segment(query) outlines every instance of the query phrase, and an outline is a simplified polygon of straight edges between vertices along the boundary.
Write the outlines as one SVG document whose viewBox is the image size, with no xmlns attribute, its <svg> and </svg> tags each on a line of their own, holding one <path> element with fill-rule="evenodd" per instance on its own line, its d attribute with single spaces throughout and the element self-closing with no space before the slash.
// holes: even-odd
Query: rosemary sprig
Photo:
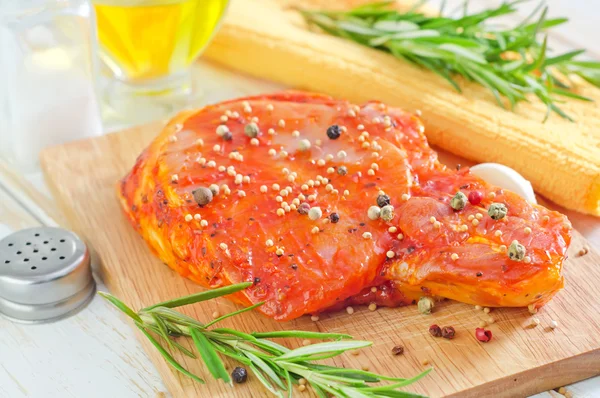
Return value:
<svg viewBox="0 0 600 398">
<path fill-rule="evenodd" d="M 429 373 L 429 369 L 410 379 L 389 377 L 362 370 L 340 368 L 315 363 L 314 361 L 335 357 L 345 352 L 370 346 L 372 342 L 353 340 L 347 334 L 294 331 L 259 332 L 250 334 L 227 328 L 208 328 L 222 320 L 251 310 L 263 304 L 261 303 L 230 313 L 205 324 L 171 309 L 180 306 L 192 304 L 237 292 L 247 288 L 252 283 L 241 283 L 156 304 L 136 312 L 114 296 L 103 292 L 98 293 L 132 319 L 137 326 L 173 368 L 201 383 L 205 381 L 184 368 L 171 354 L 169 350 L 180 351 L 189 357 L 196 358 L 195 354 L 175 341 L 176 337 L 191 337 L 197 352 L 213 377 L 231 384 L 231 379 L 219 355 L 232 358 L 249 368 L 263 385 L 276 396 L 293 396 L 292 384 L 297 384 L 300 379 L 304 378 L 320 398 L 331 396 L 351 398 L 400 397 L 421 397 L 417 394 L 398 390 L 413 383 Z M 291 349 L 268 339 L 286 337 L 334 340 Z M 370 384 L 382 381 L 390 383 L 374 386 Z"/>
<path fill-rule="evenodd" d="M 507 29 L 494 28 L 488 24 L 494 18 L 515 13 L 517 4 L 524 0 L 518 0 L 476 13 L 468 13 L 465 4 L 463 14 L 457 17 L 445 16 L 429 16 L 416 11 L 417 6 L 404 13 L 388 8 L 395 1 L 386 1 L 368 4 L 346 11 L 299 10 L 307 22 L 317 26 L 327 33 L 357 42 L 363 45 L 386 51 L 397 57 L 434 72 L 448 81 L 460 93 L 461 87 L 455 79 L 456 74 L 490 89 L 500 107 L 505 107 L 504 97 L 509 102 L 511 111 L 519 101 L 527 101 L 528 94 L 533 94 L 547 106 L 546 120 L 552 111 L 571 121 L 574 120 L 556 104 L 562 102 L 561 96 L 587 101 L 592 99 L 573 93 L 570 76 L 577 75 L 600 88 L 600 62 L 574 60 L 584 50 L 578 50 L 550 57 L 547 53 L 548 48 L 548 38 L 545 32 L 552 27 L 568 22 L 566 18 L 547 19 L 547 7 L 538 6 L 535 12 L 518 25 Z M 528 22 L 537 16 L 537 22 Z"/>
</svg>

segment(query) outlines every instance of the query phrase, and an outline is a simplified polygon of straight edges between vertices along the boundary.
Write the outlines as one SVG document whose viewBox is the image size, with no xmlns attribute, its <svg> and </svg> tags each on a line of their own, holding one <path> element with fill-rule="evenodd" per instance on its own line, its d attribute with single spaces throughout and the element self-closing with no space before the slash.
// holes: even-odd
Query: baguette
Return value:
<svg viewBox="0 0 600 398">
<path fill-rule="evenodd" d="M 535 99 L 528 103 L 519 103 L 514 112 L 500 108 L 486 88 L 458 79 L 464 93 L 458 93 L 443 79 L 432 73 L 397 59 L 389 54 L 308 29 L 298 14 L 290 6 L 309 6 L 324 2 L 281 2 L 273 0 L 241 0 L 232 2 L 218 34 L 205 53 L 206 57 L 228 67 L 294 87 L 317 91 L 358 102 L 376 99 L 412 112 L 420 110 L 426 127 L 425 132 L 430 142 L 450 152 L 477 162 L 498 162 L 514 168 L 530 180 L 538 193 L 567 208 L 600 216 L 600 108 L 597 102 L 570 101 L 560 106 L 577 121 L 570 122 L 552 114 L 544 124 L 545 106 Z M 578 93 L 600 101 L 600 90 L 582 83 L 577 89 Z M 336 6 L 353 7 L 358 1 L 336 1 Z"/>
</svg>

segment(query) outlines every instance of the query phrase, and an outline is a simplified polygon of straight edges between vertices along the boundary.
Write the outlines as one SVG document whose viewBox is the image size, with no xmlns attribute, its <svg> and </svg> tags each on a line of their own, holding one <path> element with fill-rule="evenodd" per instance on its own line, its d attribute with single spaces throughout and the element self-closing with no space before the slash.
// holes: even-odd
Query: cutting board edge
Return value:
<svg viewBox="0 0 600 398">
<path fill-rule="evenodd" d="M 523 371 L 474 387 L 443 396 L 443 398 L 493 398 L 523 396 L 530 396 L 564 386 L 600 375 L 600 348 L 565 359 L 562 359 L 536 368 Z M 585 361 L 589 363 L 589 370 L 584 368 L 585 373 L 565 372 L 565 369 L 571 368 L 581 372 L 580 361 Z"/>
</svg>

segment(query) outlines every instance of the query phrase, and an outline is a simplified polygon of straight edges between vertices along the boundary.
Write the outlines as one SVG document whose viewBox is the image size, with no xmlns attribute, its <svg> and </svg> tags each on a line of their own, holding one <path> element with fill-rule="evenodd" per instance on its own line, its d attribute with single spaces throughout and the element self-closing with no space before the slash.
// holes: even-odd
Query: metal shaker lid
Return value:
<svg viewBox="0 0 600 398">
<path fill-rule="evenodd" d="M 29 322 L 48 322 L 64 317 L 75 312 L 90 301 L 95 291 L 95 283 L 92 276 L 89 251 L 83 241 L 75 234 L 62 228 L 46 227 L 36 227 L 15 232 L 0 241 L 0 314 L 16 321 Z"/>
</svg>

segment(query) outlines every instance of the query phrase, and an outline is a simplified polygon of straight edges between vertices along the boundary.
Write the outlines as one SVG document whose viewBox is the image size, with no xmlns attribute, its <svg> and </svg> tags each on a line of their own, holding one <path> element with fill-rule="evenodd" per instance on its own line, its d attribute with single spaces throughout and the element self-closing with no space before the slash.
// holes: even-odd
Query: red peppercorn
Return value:
<svg viewBox="0 0 600 398">
<path fill-rule="evenodd" d="M 447 327 L 442 328 L 442 337 L 448 339 L 453 339 L 455 336 L 455 330 L 454 328 L 450 326 L 445 326 Z"/>
<path fill-rule="evenodd" d="M 429 331 L 432 336 L 435 337 L 441 337 L 442 335 L 442 330 L 438 325 L 434 324 L 429 327 Z"/>
<path fill-rule="evenodd" d="M 483 194 L 479 191 L 471 191 L 468 196 L 468 199 L 471 205 L 477 205 L 481 203 L 483 196 Z"/>
<path fill-rule="evenodd" d="M 404 347 L 400 345 L 396 345 L 398 346 L 393 347 L 392 352 L 393 355 L 402 355 L 404 352 Z"/>
<path fill-rule="evenodd" d="M 492 338 L 492 333 L 490 330 L 486 330 L 483 328 L 476 328 L 476 330 L 475 334 L 477 339 L 482 342 L 487 342 L 491 340 Z"/>
</svg>

